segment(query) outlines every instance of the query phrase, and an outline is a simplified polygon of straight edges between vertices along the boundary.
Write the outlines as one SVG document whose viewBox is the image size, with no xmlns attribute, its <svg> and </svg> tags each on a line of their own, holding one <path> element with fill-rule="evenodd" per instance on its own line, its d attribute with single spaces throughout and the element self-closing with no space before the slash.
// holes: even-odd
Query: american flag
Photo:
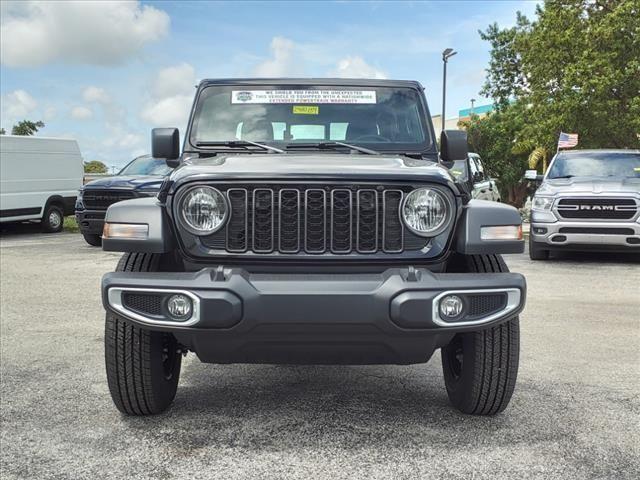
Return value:
<svg viewBox="0 0 640 480">
<path fill-rule="evenodd" d="M 558 149 L 565 148 L 570 148 L 575 147 L 578 143 L 578 134 L 572 134 L 561 132 L 559 138 L 558 145 Z"/>
</svg>

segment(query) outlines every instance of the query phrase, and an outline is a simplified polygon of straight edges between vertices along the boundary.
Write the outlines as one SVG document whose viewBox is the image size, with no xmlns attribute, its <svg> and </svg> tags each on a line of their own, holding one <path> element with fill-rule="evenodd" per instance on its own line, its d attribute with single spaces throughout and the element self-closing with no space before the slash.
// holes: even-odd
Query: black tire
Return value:
<svg viewBox="0 0 640 480">
<path fill-rule="evenodd" d="M 102 245 L 102 239 L 100 235 L 94 234 L 83 234 L 83 236 L 85 240 L 89 245 L 99 247 Z"/>
<path fill-rule="evenodd" d="M 47 206 L 43 215 L 41 222 L 41 227 L 43 232 L 48 233 L 56 233 L 62 231 L 64 222 L 64 213 L 63 208 L 56 204 L 52 204 Z"/>
<path fill-rule="evenodd" d="M 531 260 L 549 260 L 550 251 L 539 247 L 537 243 L 533 241 L 531 234 L 529 236 L 529 255 Z"/>
<path fill-rule="evenodd" d="M 105 330 L 105 358 L 108 386 L 114 403 L 122 413 L 139 416 L 162 413 L 171 405 L 176 394 L 181 366 L 181 356 L 179 346 L 175 338 L 169 333 L 145 330 L 107 312 Z M 160 256 L 152 254 L 126 253 L 119 262 L 116 271 L 128 271 L 143 272 L 158 271 Z"/>
<path fill-rule="evenodd" d="M 517 316 L 504 323 L 479 331 L 457 334 L 447 346 L 441 349 L 442 364 L 445 383 L 449 399 L 454 406 L 464 413 L 478 415 L 493 415 L 502 411 L 506 408 L 512 396 L 515 386 L 519 362 L 519 320 Z M 466 264 L 466 271 L 475 273 L 494 272 L 507 272 L 508 268 L 500 255 L 472 255 L 462 257 L 461 263 Z"/>
</svg>

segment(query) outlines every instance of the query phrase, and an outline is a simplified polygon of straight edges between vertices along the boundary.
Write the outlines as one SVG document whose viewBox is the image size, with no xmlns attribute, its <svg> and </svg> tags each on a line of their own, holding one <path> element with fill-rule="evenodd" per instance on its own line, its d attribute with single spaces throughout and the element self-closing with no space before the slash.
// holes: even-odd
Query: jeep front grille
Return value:
<svg viewBox="0 0 640 480">
<path fill-rule="evenodd" d="M 418 250 L 428 245 L 428 239 L 416 235 L 406 230 L 400 218 L 400 208 L 404 194 L 403 188 L 367 186 L 352 189 L 345 186 L 267 186 L 243 188 L 229 187 L 226 192 L 230 207 L 230 217 L 225 227 L 212 235 L 201 238 L 203 244 L 210 248 L 226 250 L 231 253 L 257 253 L 306 254 L 399 253 L 408 250 Z"/>
<path fill-rule="evenodd" d="M 107 210 L 110 205 L 128 199 L 134 198 L 133 192 L 129 191 L 103 190 L 86 189 L 83 194 L 83 202 L 86 209 L 91 210 Z"/>
<path fill-rule="evenodd" d="M 632 198 L 590 198 L 563 198 L 559 200 L 556 208 L 560 217 L 567 219 L 595 219 L 618 220 L 626 220 L 631 219 L 636 215 L 638 208 L 636 201 Z"/>
</svg>

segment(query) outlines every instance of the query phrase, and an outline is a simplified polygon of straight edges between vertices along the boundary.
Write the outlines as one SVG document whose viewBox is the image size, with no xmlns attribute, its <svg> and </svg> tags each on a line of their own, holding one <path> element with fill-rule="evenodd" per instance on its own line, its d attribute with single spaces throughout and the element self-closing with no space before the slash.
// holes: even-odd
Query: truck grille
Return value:
<svg viewBox="0 0 640 480">
<path fill-rule="evenodd" d="M 83 202 L 87 210 L 106 210 L 111 205 L 118 202 L 129 199 L 134 198 L 133 192 L 129 191 L 99 190 L 86 189 L 83 194 Z"/>
<path fill-rule="evenodd" d="M 558 204 L 556 208 L 559 215 L 564 218 L 569 219 L 603 219 L 620 220 L 631 219 L 636 215 L 638 208 L 635 200 L 631 198 L 564 198 L 559 200 Z"/>
<path fill-rule="evenodd" d="M 428 245 L 428 239 L 416 235 L 405 229 L 400 217 L 400 208 L 404 194 L 403 188 L 383 188 L 377 187 L 348 188 L 344 186 L 318 187 L 291 186 L 258 186 L 251 188 L 227 188 L 226 193 L 230 207 L 230 217 L 225 227 L 215 234 L 201 238 L 205 246 L 234 253 L 254 252 L 259 253 L 308 254 L 397 253 L 407 250 L 418 250 Z"/>
</svg>

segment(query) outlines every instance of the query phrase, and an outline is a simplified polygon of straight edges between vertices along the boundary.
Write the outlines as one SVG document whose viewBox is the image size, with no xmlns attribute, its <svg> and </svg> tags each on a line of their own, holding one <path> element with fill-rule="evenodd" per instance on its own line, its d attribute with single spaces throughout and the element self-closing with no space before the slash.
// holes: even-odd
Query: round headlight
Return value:
<svg viewBox="0 0 640 480">
<path fill-rule="evenodd" d="M 206 235 L 216 232 L 224 223 L 227 216 L 227 203 L 222 193 L 214 188 L 206 186 L 192 188 L 182 197 L 180 213 L 183 221 L 183 225 L 192 233 L 199 235 Z"/>
<path fill-rule="evenodd" d="M 450 215 L 449 202 L 445 195 L 436 190 L 428 188 L 421 188 L 413 191 L 407 196 L 404 202 L 402 210 L 402 216 L 405 224 L 410 230 L 419 235 L 424 236 L 432 236 L 442 232 L 446 228 Z"/>
</svg>

